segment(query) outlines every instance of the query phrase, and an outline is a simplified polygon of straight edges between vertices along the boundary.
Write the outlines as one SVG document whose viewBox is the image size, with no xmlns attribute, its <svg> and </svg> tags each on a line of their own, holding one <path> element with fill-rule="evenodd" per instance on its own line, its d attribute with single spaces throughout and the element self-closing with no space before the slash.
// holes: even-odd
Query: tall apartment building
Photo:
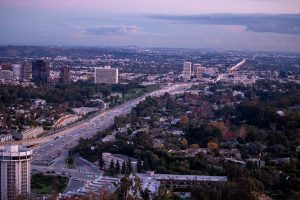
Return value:
<svg viewBox="0 0 300 200">
<path fill-rule="evenodd" d="M 60 70 L 60 75 L 59 82 L 62 83 L 69 83 L 70 81 L 70 69 L 68 65 L 65 65 L 61 67 Z"/>
<path fill-rule="evenodd" d="M 47 83 L 49 81 L 50 71 L 50 63 L 47 61 L 42 60 L 38 60 L 32 63 L 32 79 L 36 84 L 40 84 Z"/>
<path fill-rule="evenodd" d="M 194 69 L 196 78 L 199 80 L 201 80 L 203 76 L 204 73 L 206 73 L 206 67 L 202 67 L 201 64 L 194 64 Z"/>
<path fill-rule="evenodd" d="M 192 71 L 191 62 L 184 62 L 183 69 L 183 77 L 184 81 L 188 81 L 191 80 Z"/>
<path fill-rule="evenodd" d="M 104 67 L 106 68 L 95 68 L 94 81 L 94 83 L 102 83 L 113 84 L 117 84 L 118 82 L 118 69 L 116 68 Z"/>
<path fill-rule="evenodd" d="M 197 67 L 201 67 L 203 65 L 199 64 L 193 64 L 193 71 L 192 75 L 195 77 L 196 77 L 197 71 Z"/>
<path fill-rule="evenodd" d="M 0 176 L 1 180 L 0 189 L 0 195 L 2 200 L 14 200 L 17 195 L 25 195 L 30 194 L 31 185 L 31 167 L 30 163 L 32 154 L 32 150 L 21 146 L 15 145 L 11 145 L 9 146 L 1 147 L 0 152 Z"/>
<path fill-rule="evenodd" d="M 32 77 L 32 65 L 29 61 L 25 60 L 23 63 L 23 80 L 26 81 L 31 81 Z"/>
<path fill-rule="evenodd" d="M 12 65 L 13 75 L 13 79 L 18 80 L 23 80 L 23 72 L 22 65 L 18 64 L 14 64 Z"/>
</svg>

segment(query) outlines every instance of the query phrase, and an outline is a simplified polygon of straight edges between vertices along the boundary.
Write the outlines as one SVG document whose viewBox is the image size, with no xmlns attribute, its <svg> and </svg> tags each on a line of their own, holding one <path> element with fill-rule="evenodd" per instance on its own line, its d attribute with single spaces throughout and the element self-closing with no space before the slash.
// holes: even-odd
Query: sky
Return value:
<svg viewBox="0 0 300 200">
<path fill-rule="evenodd" d="M 152 47 L 199 48 L 242 50 L 285 51 L 300 52 L 300 0 L 105 0 L 0 0 L 0 45 L 54 45 L 77 46 L 129 46 Z"/>
</svg>

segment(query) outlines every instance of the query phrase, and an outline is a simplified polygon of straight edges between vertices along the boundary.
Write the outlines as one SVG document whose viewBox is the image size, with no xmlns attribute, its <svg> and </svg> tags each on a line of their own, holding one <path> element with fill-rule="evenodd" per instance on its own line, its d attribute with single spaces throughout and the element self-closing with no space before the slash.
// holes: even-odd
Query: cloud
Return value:
<svg viewBox="0 0 300 200">
<path fill-rule="evenodd" d="M 286 34 L 293 34 L 300 35 L 300 14 L 284 14 L 278 15 L 256 14 L 211 14 L 207 15 L 151 15 L 147 17 L 154 19 L 172 21 L 178 23 L 198 24 L 207 25 L 238 25 L 245 26 L 248 31 L 259 32 L 266 32 Z"/>
<path fill-rule="evenodd" d="M 136 26 L 116 26 L 107 25 L 103 26 L 96 26 L 88 28 L 85 31 L 86 33 L 91 34 L 103 36 L 117 36 L 133 34 L 141 32 L 140 31 L 140 29 Z"/>
</svg>

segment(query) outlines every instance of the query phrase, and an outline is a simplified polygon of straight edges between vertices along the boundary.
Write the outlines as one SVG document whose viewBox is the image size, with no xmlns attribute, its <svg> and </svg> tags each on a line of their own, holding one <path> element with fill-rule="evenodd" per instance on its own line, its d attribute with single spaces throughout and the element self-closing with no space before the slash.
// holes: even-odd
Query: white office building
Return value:
<svg viewBox="0 0 300 200">
<path fill-rule="evenodd" d="M 191 62 L 184 62 L 183 69 L 183 77 L 184 81 L 188 81 L 191 80 L 192 70 L 192 66 Z"/>
<path fill-rule="evenodd" d="M 94 79 L 94 83 L 102 83 L 113 84 L 117 84 L 118 82 L 118 69 L 116 68 L 111 68 L 108 66 L 109 67 L 99 68 L 95 68 Z"/>
<path fill-rule="evenodd" d="M 22 65 L 18 64 L 14 64 L 12 65 L 13 73 L 13 79 L 18 80 L 22 80 L 23 78 L 23 74 Z"/>
<path fill-rule="evenodd" d="M 0 147 L 0 172 L 1 178 L 0 191 L 0 195 L 2 200 L 11 200 L 15 199 L 17 195 L 25 195 L 30 194 L 31 184 L 30 185 L 31 177 L 31 167 L 30 163 L 32 154 L 32 150 L 21 146 L 15 145 L 7 145 L 9 146 Z"/>
</svg>

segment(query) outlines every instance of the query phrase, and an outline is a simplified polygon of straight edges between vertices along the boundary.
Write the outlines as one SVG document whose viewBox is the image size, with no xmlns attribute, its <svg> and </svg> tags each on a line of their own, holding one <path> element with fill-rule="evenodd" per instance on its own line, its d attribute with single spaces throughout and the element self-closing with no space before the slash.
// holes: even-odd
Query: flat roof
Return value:
<svg viewBox="0 0 300 200">
<path fill-rule="evenodd" d="M 137 174 L 139 177 L 144 178 L 148 178 L 146 177 L 153 178 L 160 181 L 167 180 L 192 181 L 201 181 L 218 182 L 224 182 L 228 181 L 227 176 L 213 176 L 195 175 L 183 175 L 165 174 L 155 174 L 151 176 L 149 176 L 146 174 Z"/>
<path fill-rule="evenodd" d="M 124 160 L 128 160 L 130 157 L 131 162 L 137 162 L 137 159 L 124 155 L 120 154 L 111 154 L 112 157 L 114 157 Z"/>
</svg>

